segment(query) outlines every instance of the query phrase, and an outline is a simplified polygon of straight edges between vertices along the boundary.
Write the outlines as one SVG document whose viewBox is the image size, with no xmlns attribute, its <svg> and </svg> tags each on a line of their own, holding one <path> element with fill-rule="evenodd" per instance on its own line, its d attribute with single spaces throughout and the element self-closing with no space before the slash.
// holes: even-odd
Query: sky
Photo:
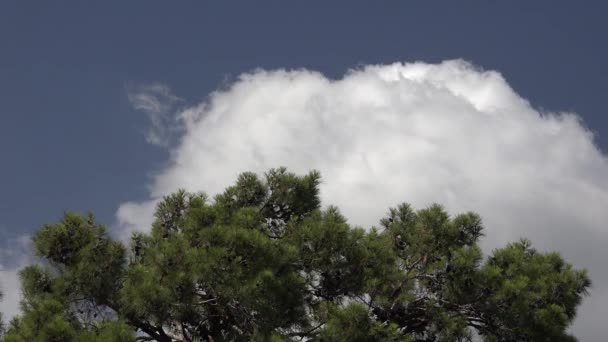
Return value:
<svg viewBox="0 0 608 342">
<path fill-rule="evenodd" d="M 604 333 L 600 314 L 608 304 L 608 273 L 602 263 L 608 259 L 608 213 L 608 118 L 604 116 L 608 51 L 604 42 L 608 26 L 604 19 L 608 5 L 590 1 L 584 6 L 565 1 L 457 2 L 421 1 L 415 2 L 311 1 L 286 4 L 280 1 L 195 3 L 154 1 L 58 2 L 1 1 L 0 5 L 0 285 L 6 295 L 0 310 L 12 314 L 18 307 L 16 269 L 34 260 L 28 252 L 28 236 L 45 223 L 56 221 L 64 211 L 92 211 L 120 239 L 134 230 L 145 230 L 157 199 L 179 187 L 215 193 L 231 183 L 240 171 L 262 171 L 283 165 L 299 173 L 317 167 L 323 174 L 322 197 L 325 204 L 337 204 L 354 225 L 374 226 L 387 208 L 405 200 L 420 208 L 438 201 L 453 213 L 474 209 L 484 218 L 488 235 L 482 243 L 486 251 L 526 235 L 542 250 L 559 250 L 572 264 L 589 269 L 594 285 L 590 299 L 583 304 L 573 330 L 584 341 L 599 341 Z"/>
</svg>

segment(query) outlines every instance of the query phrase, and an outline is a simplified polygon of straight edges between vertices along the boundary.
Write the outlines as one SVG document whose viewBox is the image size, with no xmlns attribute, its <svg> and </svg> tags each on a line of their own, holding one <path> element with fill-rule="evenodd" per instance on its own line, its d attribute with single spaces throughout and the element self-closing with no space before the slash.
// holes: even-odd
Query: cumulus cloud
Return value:
<svg viewBox="0 0 608 342">
<path fill-rule="evenodd" d="M 436 64 L 416 63 L 367 66 L 347 73 L 341 80 L 331 80 L 319 73 L 306 70 L 255 71 L 243 75 L 228 89 L 212 93 L 205 102 L 177 113 L 184 125 L 184 132 L 166 168 L 157 174 L 150 185 L 150 195 L 148 201 L 124 203 L 117 212 L 118 226 L 124 237 L 134 230 L 146 230 L 150 225 L 155 204 L 160 197 L 181 188 L 215 194 L 234 181 L 238 173 L 249 170 L 262 173 L 272 167 L 285 166 L 299 174 L 314 168 L 322 172 L 321 196 L 325 205 L 337 204 L 352 224 L 368 227 L 376 224 L 390 206 L 406 201 L 421 209 L 436 201 L 453 213 L 471 210 L 481 213 L 487 228 L 483 246 L 486 251 L 522 237 L 529 237 L 541 250 L 558 250 L 578 267 L 589 268 L 594 284 L 591 298 L 583 306 L 574 330 L 584 341 L 599 337 L 604 329 L 598 320 L 608 303 L 608 270 L 603 264 L 608 258 L 608 210 L 608 158 L 594 145 L 593 137 L 574 113 L 542 113 L 514 91 L 498 72 L 481 70 L 466 62 L 454 60 Z M 157 108 L 153 100 L 148 107 Z"/>
<path fill-rule="evenodd" d="M 21 268 L 29 264 L 32 260 L 30 252 L 30 236 L 24 235 L 16 238 L 11 238 L 3 242 L 3 246 L 0 246 L 0 291 L 3 295 L 0 301 L 0 311 L 3 315 L 3 319 L 8 322 L 11 318 L 19 313 L 20 302 L 21 298 L 20 282 L 18 273 Z"/>
<path fill-rule="evenodd" d="M 148 84 L 131 84 L 127 85 L 127 96 L 133 108 L 144 113 L 148 118 L 150 123 L 145 135 L 147 142 L 156 145 L 166 147 L 170 145 L 172 139 L 180 130 L 182 126 L 177 118 L 173 116 L 175 106 L 181 102 L 180 98 L 174 95 L 169 87 L 160 83 L 152 83 Z"/>
</svg>

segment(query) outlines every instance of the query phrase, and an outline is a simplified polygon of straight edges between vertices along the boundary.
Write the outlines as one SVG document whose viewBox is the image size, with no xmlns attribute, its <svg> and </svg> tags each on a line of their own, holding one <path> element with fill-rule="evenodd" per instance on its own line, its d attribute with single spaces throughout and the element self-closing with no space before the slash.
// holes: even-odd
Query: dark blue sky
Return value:
<svg viewBox="0 0 608 342">
<path fill-rule="evenodd" d="M 270 1 L 217 2 L 206 4 L 182 1 L 4 1 L 0 5 L 0 239 L 33 231 L 42 223 L 56 220 L 64 210 L 94 210 L 101 221 L 111 224 L 117 206 L 123 201 L 145 198 L 147 177 L 166 162 L 168 152 L 145 142 L 146 117 L 131 109 L 124 86 L 130 82 L 163 82 L 189 103 L 195 103 L 236 75 L 254 68 L 310 68 L 338 78 L 347 70 L 363 64 L 422 60 L 430 63 L 460 57 L 482 67 L 500 71 L 515 90 L 541 109 L 576 111 L 597 135 L 597 142 L 604 151 L 608 150 L 608 120 L 605 115 L 606 79 L 608 68 L 606 5 L 599 1 L 576 6 L 572 1 L 506 1 L 501 3 L 478 1 L 449 2 L 417 1 L 302 1 L 298 2 Z"/>
</svg>

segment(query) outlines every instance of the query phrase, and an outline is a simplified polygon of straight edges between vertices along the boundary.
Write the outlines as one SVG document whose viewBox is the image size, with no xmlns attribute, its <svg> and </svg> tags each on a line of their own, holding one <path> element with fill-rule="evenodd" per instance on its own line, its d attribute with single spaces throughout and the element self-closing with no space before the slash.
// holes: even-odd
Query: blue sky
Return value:
<svg viewBox="0 0 608 342">
<path fill-rule="evenodd" d="M 420 1 L 415 2 L 309 1 L 286 4 L 280 1 L 232 2 L 105 1 L 101 2 L 63 1 L 52 2 L 2 1 L 0 7 L 0 236 L 5 244 L 32 232 L 44 223 L 56 220 L 64 210 L 94 211 L 100 221 L 115 225 L 118 207 L 129 201 L 147 201 L 158 191 L 158 174 L 170 169 L 176 146 L 162 147 L 147 143 L 145 135 L 151 124 L 128 95 L 134 86 L 161 84 L 177 99 L 179 108 L 199 105 L 215 91 L 229 88 L 242 73 L 258 69 L 307 69 L 317 71 L 329 79 L 341 79 L 348 70 L 368 65 L 420 61 L 431 64 L 461 58 L 479 68 L 498 71 L 512 89 L 540 112 L 575 112 L 594 135 L 596 146 L 605 153 L 608 149 L 608 120 L 605 114 L 605 102 L 608 48 L 605 42 L 608 24 L 604 19 L 608 6 L 599 1 L 576 6 L 573 2 L 560 1 L 458 2 Z M 605 178 L 599 178 L 597 188 L 606 188 Z M 599 166 L 588 173 L 604 170 Z"/>
</svg>

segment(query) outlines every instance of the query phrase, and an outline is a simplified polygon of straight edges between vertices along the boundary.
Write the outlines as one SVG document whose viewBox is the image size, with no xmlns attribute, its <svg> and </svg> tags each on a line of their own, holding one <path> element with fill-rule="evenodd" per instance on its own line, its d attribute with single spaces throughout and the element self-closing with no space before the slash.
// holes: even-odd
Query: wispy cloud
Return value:
<svg viewBox="0 0 608 342">
<path fill-rule="evenodd" d="M 181 99 L 173 94 L 169 87 L 160 83 L 150 83 L 148 84 L 128 84 L 126 88 L 128 98 L 134 109 L 146 114 L 149 120 L 149 126 L 145 135 L 147 142 L 159 146 L 168 147 L 171 143 L 173 138 L 180 133 L 183 126 L 179 123 L 179 119 L 175 115 L 176 106 L 181 103 Z"/>
</svg>

